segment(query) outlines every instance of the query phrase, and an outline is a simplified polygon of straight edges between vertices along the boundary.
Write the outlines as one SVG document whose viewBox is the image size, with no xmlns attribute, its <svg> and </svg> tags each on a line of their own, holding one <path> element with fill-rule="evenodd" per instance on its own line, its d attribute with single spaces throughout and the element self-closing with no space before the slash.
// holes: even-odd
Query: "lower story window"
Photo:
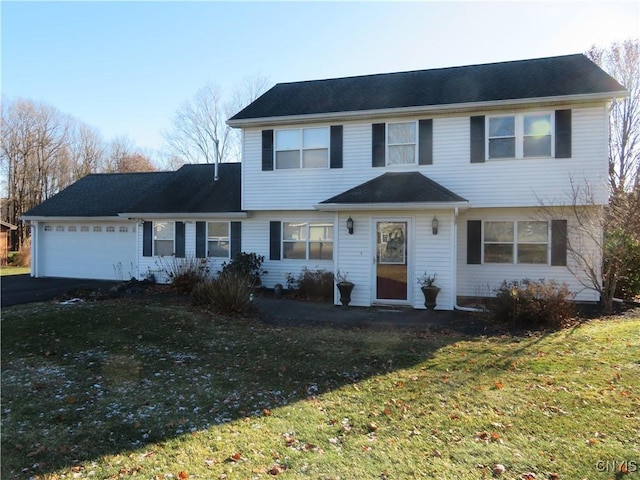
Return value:
<svg viewBox="0 0 640 480">
<path fill-rule="evenodd" d="M 174 254 L 174 222 L 154 222 L 154 252 L 155 256 L 170 256 Z"/>
<path fill-rule="evenodd" d="M 333 260 L 333 224 L 329 223 L 315 222 L 283 222 L 283 227 L 282 250 L 284 259 L 321 260 Z"/>
<path fill-rule="evenodd" d="M 229 231 L 229 222 L 207 222 L 207 257 L 224 258 L 229 258 L 229 242 L 230 238 Z"/>
<path fill-rule="evenodd" d="M 547 221 L 485 221 L 484 226 L 484 263 L 494 263 L 543 264 L 549 264 L 549 226 Z"/>
</svg>

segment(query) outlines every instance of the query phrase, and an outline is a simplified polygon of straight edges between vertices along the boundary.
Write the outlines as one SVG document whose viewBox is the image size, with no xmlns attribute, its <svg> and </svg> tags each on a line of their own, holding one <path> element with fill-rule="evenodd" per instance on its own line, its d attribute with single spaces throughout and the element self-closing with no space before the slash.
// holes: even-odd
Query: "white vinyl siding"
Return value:
<svg viewBox="0 0 640 480">
<path fill-rule="evenodd" d="M 560 159 L 540 157 L 470 163 L 470 137 L 469 114 L 430 116 L 433 120 L 433 164 L 424 166 L 416 165 L 395 165 L 387 169 L 394 171 L 419 171 L 467 200 L 476 208 L 538 206 L 542 200 L 547 203 L 568 202 L 572 182 L 588 183 L 593 188 L 596 203 L 607 204 L 608 142 L 608 113 L 605 104 L 580 108 L 572 105 L 561 108 L 572 108 L 572 157 Z M 343 123 L 343 169 L 297 169 L 262 172 L 261 167 L 261 129 L 244 130 L 244 157 L 242 165 L 243 185 L 242 208 L 246 210 L 313 210 L 313 205 L 385 173 L 387 168 L 372 168 L 372 122 L 352 121 Z M 416 121 L 423 117 L 407 117 L 406 121 Z M 392 124 L 399 119 L 386 119 Z M 496 112 L 484 112 L 488 115 Z M 277 181 L 278 188 L 273 188 Z"/>
<path fill-rule="evenodd" d="M 500 221 L 511 222 L 515 220 L 524 222 L 545 220 L 545 216 L 536 208 L 503 208 L 501 209 L 472 209 L 461 213 L 458 219 L 457 246 L 457 295 L 471 298 L 493 296 L 496 290 L 504 280 L 508 281 L 525 279 L 538 280 L 544 278 L 566 283 L 579 301 L 598 301 L 598 294 L 593 290 L 586 288 L 583 283 L 588 283 L 586 278 L 579 279 L 573 274 L 572 269 L 579 276 L 584 277 L 584 273 L 577 271 L 571 265 L 571 257 L 566 257 L 570 267 L 560 266 L 551 266 L 548 262 L 542 263 L 487 263 L 476 265 L 466 264 L 467 220 Z M 599 254 L 594 247 L 588 254 L 593 257 L 595 266 L 599 264 Z M 568 229 L 571 235 L 575 235 L 578 227 L 569 220 Z"/>
</svg>

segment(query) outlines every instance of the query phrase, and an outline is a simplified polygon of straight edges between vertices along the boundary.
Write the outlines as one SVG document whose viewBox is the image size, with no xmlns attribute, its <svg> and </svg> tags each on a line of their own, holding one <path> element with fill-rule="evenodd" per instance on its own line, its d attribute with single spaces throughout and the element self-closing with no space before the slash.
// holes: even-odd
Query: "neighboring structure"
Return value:
<svg viewBox="0 0 640 480">
<path fill-rule="evenodd" d="M 121 174 L 140 183 L 136 188 L 119 185 L 130 181 L 92 174 L 24 215 L 35 224 L 32 258 L 38 259 L 32 275 L 86 276 L 105 279 L 116 264 L 137 277 L 160 273 L 164 255 L 209 257 L 213 268 L 239 250 L 266 256 L 264 285 L 285 283 L 286 275 L 307 268 L 347 273 L 354 286 L 351 305 L 400 304 L 425 308 L 416 278 L 424 272 L 437 275 L 439 309 L 454 309 L 459 297 L 487 296 L 504 280 L 551 278 L 568 283 L 579 300 L 597 300 L 597 292 L 585 290 L 567 267 L 567 235 L 574 235 L 570 218 L 540 216 L 539 204 L 562 206 L 570 201 L 572 182 L 587 182 L 594 190 L 596 204 L 607 204 L 608 146 L 608 104 L 614 97 L 627 95 L 625 89 L 582 54 L 561 57 L 326 80 L 278 84 L 229 120 L 229 125 L 243 130 L 243 164 L 221 164 L 220 181 L 213 182 L 213 166 L 189 165 L 173 173 Z M 79 229 L 99 227 L 132 228 L 122 246 L 113 248 L 113 257 L 102 256 L 100 276 L 89 260 L 102 253 L 96 236 L 82 240 Z M 99 188 L 99 183 L 125 191 L 120 203 Z M 89 204 L 80 203 L 74 215 L 75 196 L 88 194 Z M 99 214 L 96 205 L 104 202 L 108 211 Z M 68 263 L 82 251 L 84 256 L 72 266 Z M 63 263 L 51 259 L 61 255 Z"/>
<path fill-rule="evenodd" d="M 8 254 L 10 250 L 10 237 L 9 232 L 17 230 L 17 226 L 7 222 L 0 220 L 0 265 L 6 265 L 8 261 Z"/>
</svg>

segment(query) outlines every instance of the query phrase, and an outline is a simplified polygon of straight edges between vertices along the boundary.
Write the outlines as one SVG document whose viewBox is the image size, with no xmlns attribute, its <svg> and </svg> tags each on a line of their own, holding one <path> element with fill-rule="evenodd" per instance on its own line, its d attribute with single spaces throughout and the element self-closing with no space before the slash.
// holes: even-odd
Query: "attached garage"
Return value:
<svg viewBox="0 0 640 480">
<path fill-rule="evenodd" d="M 39 221 L 36 236 L 39 247 L 32 270 L 37 277 L 48 277 L 85 278 L 112 280 L 126 280 L 137 275 L 136 252 L 136 222 L 93 222 L 89 223 L 71 222 L 46 222 Z"/>
</svg>

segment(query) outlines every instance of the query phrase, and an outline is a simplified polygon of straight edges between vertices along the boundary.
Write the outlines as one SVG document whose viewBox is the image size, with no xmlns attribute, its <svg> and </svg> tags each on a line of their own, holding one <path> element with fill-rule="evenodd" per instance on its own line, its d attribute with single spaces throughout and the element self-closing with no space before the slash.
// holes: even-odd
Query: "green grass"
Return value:
<svg viewBox="0 0 640 480">
<path fill-rule="evenodd" d="M 2 478 L 155 478 L 251 479 L 256 478 L 373 479 L 439 478 L 457 480 L 491 478 L 494 463 L 505 465 L 504 478 L 518 479 L 529 471 L 539 478 L 618 478 L 624 475 L 613 472 L 611 462 L 640 462 L 640 316 L 589 322 L 572 330 L 530 336 L 468 337 L 428 331 L 339 330 L 313 327 L 272 327 L 250 319 L 213 318 L 179 304 L 108 301 L 73 305 L 38 304 L 8 308 L 2 311 Z"/>
<path fill-rule="evenodd" d="M 30 267 L 5 266 L 1 266 L 3 267 L 0 267 L 0 276 L 16 275 L 29 274 L 30 272 Z"/>
</svg>

